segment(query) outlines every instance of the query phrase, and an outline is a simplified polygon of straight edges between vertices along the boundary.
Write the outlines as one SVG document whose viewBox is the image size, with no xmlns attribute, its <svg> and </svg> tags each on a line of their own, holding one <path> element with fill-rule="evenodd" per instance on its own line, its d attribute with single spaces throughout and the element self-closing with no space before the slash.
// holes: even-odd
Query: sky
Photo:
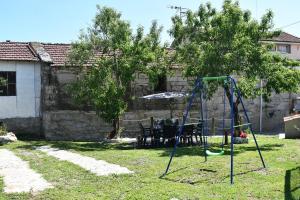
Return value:
<svg viewBox="0 0 300 200">
<path fill-rule="evenodd" d="M 123 19 L 127 20 L 131 23 L 133 30 L 139 25 L 143 26 L 148 30 L 152 20 L 157 20 L 164 28 L 162 36 L 162 41 L 172 41 L 167 32 L 171 26 L 171 17 L 176 14 L 176 10 L 168 8 L 172 5 L 184 7 L 195 11 L 201 3 L 205 3 L 209 0 L 0 0 L 0 6 L 1 10 L 0 15 L 0 41 L 6 41 L 6 40 L 27 42 L 32 41 L 58 43 L 69 43 L 77 40 L 80 30 L 86 28 L 91 24 L 96 12 L 96 5 L 112 7 L 122 13 Z M 240 0 L 241 7 L 251 11 L 253 16 L 258 20 L 270 8 L 274 13 L 274 23 L 276 28 L 278 28 L 300 21 L 300 16 L 299 12 L 300 4 L 300 0 Z M 300 37 L 300 23 L 285 28 L 282 30 Z M 210 0 L 213 6 L 220 9 L 224 0 Z"/>
</svg>

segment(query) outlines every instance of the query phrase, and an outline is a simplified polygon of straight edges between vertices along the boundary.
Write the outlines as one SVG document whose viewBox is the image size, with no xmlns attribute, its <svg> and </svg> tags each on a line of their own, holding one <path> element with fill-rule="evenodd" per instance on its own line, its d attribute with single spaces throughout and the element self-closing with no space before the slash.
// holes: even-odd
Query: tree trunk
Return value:
<svg viewBox="0 0 300 200">
<path fill-rule="evenodd" d="M 120 127 L 119 126 L 119 118 L 117 118 L 113 120 L 113 130 L 109 133 L 108 138 L 108 139 L 112 139 L 116 136 L 118 135 Z"/>
<path fill-rule="evenodd" d="M 113 66 L 113 72 L 115 73 L 112 73 L 112 78 L 115 79 L 118 86 L 119 87 L 121 87 L 122 84 L 120 79 L 118 66 L 118 60 L 116 51 L 114 50 L 113 56 L 114 60 L 114 64 L 115 68 Z M 112 124 L 113 126 L 113 130 L 109 133 L 108 138 L 109 139 L 111 139 L 118 135 L 119 131 L 119 117 L 118 117 L 114 119 L 112 123 L 114 124 Z"/>
<path fill-rule="evenodd" d="M 241 125 L 241 117 L 239 113 L 239 107 L 238 109 L 240 102 L 240 98 L 237 98 L 235 102 L 233 102 L 234 121 L 234 126 Z M 230 106 L 232 105 L 231 100 L 231 95 L 234 95 L 230 93 L 230 89 L 227 85 L 227 87 L 225 87 L 226 96 L 227 96 Z M 241 129 L 241 127 L 238 127 L 234 128 L 234 137 L 239 137 Z"/>
<path fill-rule="evenodd" d="M 235 127 L 237 125 L 241 125 L 242 121 L 241 123 L 241 116 L 240 116 L 238 107 L 240 102 L 239 97 L 234 104 L 234 123 Z M 241 127 L 236 127 L 234 131 L 234 135 L 235 137 L 239 137 L 241 129 Z"/>
</svg>

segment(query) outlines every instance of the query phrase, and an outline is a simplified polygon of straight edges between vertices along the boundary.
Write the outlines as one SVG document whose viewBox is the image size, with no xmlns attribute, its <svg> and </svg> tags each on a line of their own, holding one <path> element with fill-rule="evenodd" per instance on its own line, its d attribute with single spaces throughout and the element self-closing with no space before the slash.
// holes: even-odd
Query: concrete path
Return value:
<svg viewBox="0 0 300 200">
<path fill-rule="evenodd" d="M 105 161 L 101 160 L 97 160 L 91 157 L 83 156 L 79 154 L 64 150 L 61 150 L 56 148 L 52 148 L 48 146 L 41 146 L 43 147 L 38 147 L 37 150 L 44 152 L 49 155 L 57 158 L 60 160 L 68 161 L 81 167 L 99 176 L 104 176 L 112 174 L 127 174 L 134 173 L 125 167 L 121 167 L 121 166 L 115 164 L 111 164 Z"/>
<path fill-rule="evenodd" d="M 18 157 L 12 152 L 8 150 L 4 149 L 0 149 L 0 174 L 3 178 L 4 186 L 4 192 L 7 193 L 31 192 L 36 192 L 44 190 L 53 186 L 45 180 L 40 174 L 30 169 L 28 163 L 22 160 Z"/>
</svg>

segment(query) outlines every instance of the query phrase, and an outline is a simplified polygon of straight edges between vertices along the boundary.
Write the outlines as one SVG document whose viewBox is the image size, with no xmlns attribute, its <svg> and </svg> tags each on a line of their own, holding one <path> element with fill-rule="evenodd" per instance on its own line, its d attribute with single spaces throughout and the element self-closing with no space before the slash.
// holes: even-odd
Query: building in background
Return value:
<svg viewBox="0 0 300 200">
<path fill-rule="evenodd" d="M 274 44 L 273 51 L 276 52 L 280 53 L 280 55 L 282 55 L 291 59 L 300 60 L 300 38 L 285 32 L 281 32 L 279 36 L 271 39 L 264 40 L 262 41 L 268 43 L 272 43 Z"/>
<path fill-rule="evenodd" d="M 76 80 L 80 72 L 80 68 L 68 65 L 68 53 L 71 48 L 71 44 L 54 44 L 30 42 L 29 43 L 5 41 L 7 42 L 0 42 L 0 77 L 7 80 L 5 84 L 0 87 L 0 120 L 7 125 L 9 130 L 26 134 L 32 133 L 38 136 L 44 136 L 48 139 L 57 140 L 100 140 L 104 138 L 108 132 L 112 129 L 111 125 L 98 118 L 91 108 L 78 106 L 73 104 L 67 89 L 68 84 Z M 291 101 L 298 95 L 294 94 L 274 94 L 272 97 L 272 102 L 264 104 L 262 115 L 259 112 L 261 108 L 259 98 L 252 100 L 246 100 L 248 112 L 255 130 L 259 130 L 259 121 L 262 120 L 264 132 L 276 132 L 283 131 L 283 117 L 288 116 L 291 109 Z M 129 101 L 129 110 L 124 115 L 121 123 L 124 128 L 123 136 L 128 136 L 135 137 L 139 131 L 137 121 L 133 120 L 148 119 L 152 116 L 159 118 L 168 117 L 170 112 L 168 105 L 169 102 L 157 101 L 146 101 L 139 98 Z M 170 76 L 164 77 L 161 81 L 161 87 L 157 88 L 151 88 L 147 77 L 143 74 L 136 74 L 136 80 L 132 83 L 131 94 L 129 95 L 138 97 L 150 94 L 154 92 L 165 92 L 162 90 L 177 92 L 181 92 L 189 90 L 190 86 L 188 82 L 182 75 L 180 66 L 176 65 L 173 67 L 174 73 Z M 270 42 L 275 43 L 275 50 L 284 56 L 294 59 L 300 60 L 300 39 L 287 33 L 282 32 L 280 36 L 263 42 Z M 209 117 L 216 117 L 220 116 L 221 104 L 217 93 L 216 95 L 209 103 L 212 115 Z M 185 106 L 185 100 L 175 100 L 174 111 L 174 116 L 181 117 Z M 199 113 L 199 109 L 191 112 L 191 117 L 197 117 Z M 87 67 L 91 66 L 90 62 Z"/>
</svg>

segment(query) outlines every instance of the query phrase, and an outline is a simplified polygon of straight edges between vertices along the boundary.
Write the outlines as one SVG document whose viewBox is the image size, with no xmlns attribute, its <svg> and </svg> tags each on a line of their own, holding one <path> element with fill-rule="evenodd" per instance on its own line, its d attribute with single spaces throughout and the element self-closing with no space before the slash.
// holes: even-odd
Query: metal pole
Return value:
<svg viewBox="0 0 300 200">
<path fill-rule="evenodd" d="M 257 149 L 262 163 L 264 168 L 266 168 L 263 157 L 262 156 L 260 149 L 257 142 L 256 137 L 253 131 L 251 123 L 249 126 L 250 130 L 255 142 L 256 146 Z M 250 121 L 244 105 L 243 101 L 241 97 L 240 91 L 237 88 L 237 86 L 235 80 L 232 78 L 231 78 L 233 82 L 236 89 L 237 89 L 238 97 L 239 99 L 240 97 L 241 104 L 243 108 L 247 121 L 247 123 L 250 123 Z"/>
<path fill-rule="evenodd" d="M 233 109 L 234 103 L 233 104 L 234 100 L 234 93 L 233 80 L 234 79 L 230 78 L 231 81 L 230 82 L 231 86 L 230 84 L 231 90 L 231 103 L 230 101 L 231 105 L 231 150 L 230 154 L 231 158 L 230 165 L 230 183 L 233 184 L 233 154 L 234 147 L 233 143 L 234 129 L 234 107 Z"/>
<path fill-rule="evenodd" d="M 222 130 L 223 128 L 222 133 L 223 134 L 222 141 L 222 150 L 224 150 L 224 143 L 225 141 L 223 140 L 227 140 L 224 138 L 226 137 L 225 134 L 225 126 L 226 110 L 226 98 L 225 100 L 226 96 L 226 92 L 224 87 L 223 103 L 223 114 L 222 127 L 223 125 Z"/>
<path fill-rule="evenodd" d="M 263 98 L 261 93 L 260 98 L 260 113 L 259 124 L 260 128 L 259 126 L 260 134 L 262 131 L 262 116 L 263 102 Z M 260 83 L 260 87 L 262 92 L 262 87 L 263 83 L 261 78 Z"/>
<path fill-rule="evenodd" d="M 188 104 L 186 108 L 183 120 L 179 130 L 179 132 L 176 138 L 176 141 L 172 153 L 171 151 L 170 159 L 164 174 L 161 176 L 165 176 L 167 174 L 171 163 L 174 155 L 176 151 L 179 140 L 182 134 L 184 125 L 186 121 L 188 114 L 194 98 L 195 96 L 196 91 L 199 86 L 200 79 L 197 79 L 195 82 L 195 86 L 194 88 Z"/>
<path fill-rule="evenodd" d="M 182 7 L 181 6 L 179 7 L 180 19 L 182 18 Z"/>
<path fill-rule="evenodd" d="M 207 148 L 207 140 L 206 142 L 207 138 L 206 135 L 207 135 L 206 133 L 207 129 L 206 125 L 207 121 L 204 121 L 204 114 L 203 97 L 203 83 L 201 79 L 200 86 L 200 93 L 201 109 L 201 113 L 202 127 L 202 131 L 203 143 L 203 147 L 204 151 L 205 163 L 207 160 L 207 156 L 206 152 Z M 207 113 L 206 114 L 207 116 Z"/>
</svg>

